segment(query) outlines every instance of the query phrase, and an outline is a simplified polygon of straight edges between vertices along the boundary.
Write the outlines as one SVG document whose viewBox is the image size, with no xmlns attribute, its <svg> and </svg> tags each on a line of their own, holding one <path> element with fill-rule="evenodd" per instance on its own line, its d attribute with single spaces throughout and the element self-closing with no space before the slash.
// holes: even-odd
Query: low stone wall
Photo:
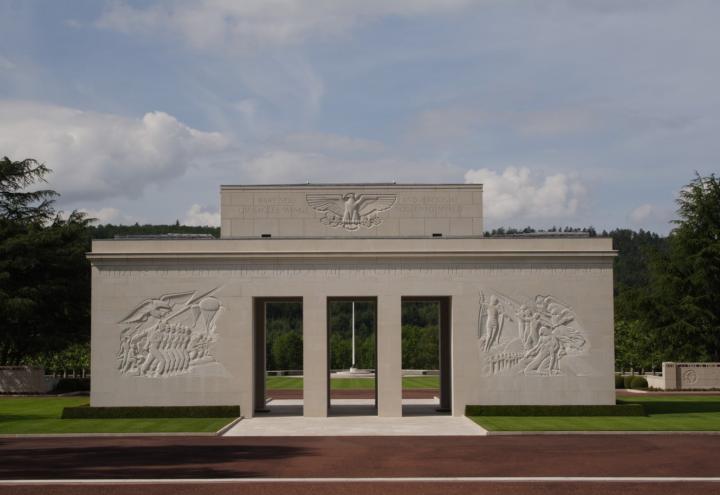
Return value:
<svg viewBox="0 0 720 495">
<path fill-rule="evenodd" d="M 22 366 L 5 366 L 0 368 L 0 393 L 11 394 L 44 393 L 48 391 L 48 384 L 45 378 L 44 371 L 42 367 Z"/>
<path fill-rule="evenodd" d="M 644 375 L 648 383 L 648 387 L 651 388 L 665 390 L 665 380 L 663 376 L 655 375 Z"/>
<path fill-rule="evenodd" d="M 720 389 L 720 363 L 686 363 L 664 362 L 662 366 L 663 370 L 662 376 L 646 376 L 649 387 L 665 390 L 710 389 Z"/>
</svg>

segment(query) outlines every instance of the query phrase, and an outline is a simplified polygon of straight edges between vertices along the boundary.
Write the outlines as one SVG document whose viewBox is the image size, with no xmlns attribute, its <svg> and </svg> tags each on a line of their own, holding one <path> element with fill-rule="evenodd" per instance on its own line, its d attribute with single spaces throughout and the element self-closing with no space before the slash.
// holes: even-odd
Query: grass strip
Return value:
<svg viewBox="0 0 720 495">
<path fill-rule="evenodd" d="M 87 406 L 73 407 L 65 407 L 62 412 L 61 419 L 120 419 L 143 418 L 217 418 L 240 417 L 240 406 L 226 405 L 228 406 L 194 406 L 132 407 L 91 407 Z"/>
<path fill-rule="evenodd" d="M 636 404 L 644 407 L 647 416 L 513 416 L 509 415 L 499 416 L 470 416 L 471 419 L 489 431 L 714 431 L 720 431 L 720 396 L 642 396 L 618 399 L 619 406 Z"/>
<path fill-rule="evenodd" d="M 221 418 L 141 418 L 119 419 L 60 419 L 64 408 L 71 407 L 88 406 L 88 397 L 40 397 L 0 397 L 0 434 L 64 434 L 87 433 L 186 433 L 201 432 L 212 433 L 234 420 L 237 416 Z"/>
<path fill-rule="evenodd" d="M 467 405 L 465 412 L 466 416 L 551 416 L 555 417 L 566 416 L 646 416 L 645 410 L 642 404 L 623 404 L 619 405 Z"/>
</svg>

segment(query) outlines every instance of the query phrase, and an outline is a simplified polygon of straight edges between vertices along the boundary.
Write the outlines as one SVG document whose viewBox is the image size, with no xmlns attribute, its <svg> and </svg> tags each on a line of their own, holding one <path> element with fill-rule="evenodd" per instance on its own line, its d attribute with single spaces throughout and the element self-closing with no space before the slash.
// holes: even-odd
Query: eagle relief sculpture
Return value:
<svg viewBox="0 0 720 495">
<path fill-rule="evenodd" d="M 559 365 L 567 355 L 577 355 L 587 348 L 587 340 L 572 308 L 550 295 L 537 295 L 533 300 L 521 302 L 498 293 L 493 293 L 487 296 L 481 292 L 478 320 L 478 346 L 480 354 L 484 361 L 484 370 L 486 375 L 515 374 L 550 376 L 564 375 Z"/>
<path fill-rule="evenodd" d="M 118 368 L 121 373 L 127 375 L 151 377 L 164 377 L 187 373 L 195 366 L 216 362 L 210 351 L 210 347 L 216 340 L 216 319 L 223 307 L 218 299 L 211 295 L 219 289 L 215 288 L 208 292 L 199 293 L 195 291 L 165 294 L 157 298 L 147 299 L 138 305 L 124 318 L 118 323 L 125 327 L 121 333 L 118 356 Z"/>
<path fill-rule="evenodd" d="M 379 213 L 390 209 L 396 202 L 396 194 L 377 194 L 373 195 L 349 193 L 344 194 L 308 193 L 306 197 L 307 204 L 317 211 L 324 213 L 320 221 L 326 225 L 337 228 L 341 227 L 348 231 L 358 230 L 361 226 L 369 229 L 383 223 Z"/>
</svg>

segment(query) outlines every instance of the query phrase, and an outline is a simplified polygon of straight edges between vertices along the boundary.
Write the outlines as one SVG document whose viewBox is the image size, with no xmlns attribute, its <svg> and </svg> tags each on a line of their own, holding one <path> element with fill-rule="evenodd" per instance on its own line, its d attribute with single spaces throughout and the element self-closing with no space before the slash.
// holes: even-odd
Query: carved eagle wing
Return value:
<svg viewBox="0 0 720 495">
<path fill-rule="evenodd" d="M 307 193 L 306 198 L 307 204 L 317 211 L 322 212 L 331 212 L 338 216 L 342 217 L 345 209 L 345 203 L 340 194 Z"/>
<path fill-rule="evenodd" d="M 396 203 L 396 194 L 390 194 L 366 195 L 362 194 L 357 201 L 361 203 L 359 214 L 362 216 L 369 215 L 377 212 L 381 212 L 389 209 Z"/>
<path fill-rule="evenodd" d="M 137 323 L 147 321 L 151 311 L 161 304 L 166 305 L 168 310 L 172 309 L 175 305 L 180 303 L 187 299 L 195 293 L 192 291 L 186 292 L 167 294 L 163 295 L 159 298 L 155 299 L 147 299 L 142 302 L 118 323 Z"/>
<path fill-rule="evenodd" d="M 126 317 L 119 321 L 119 323 L 136 323 L 145 321 L 148 319 L 150 312 L 154 307 L 152 299 L 147 299 L 140 304 L 127 315 Z"/>
</svg>

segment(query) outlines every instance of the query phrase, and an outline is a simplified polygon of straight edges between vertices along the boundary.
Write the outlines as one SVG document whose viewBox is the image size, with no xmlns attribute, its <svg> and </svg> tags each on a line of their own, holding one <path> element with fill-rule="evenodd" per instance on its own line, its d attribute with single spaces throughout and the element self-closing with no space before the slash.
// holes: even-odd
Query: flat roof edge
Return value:
<svg viewBox="0 0 720 495">
<path fill-rule="evenodd" d="M 380 182 L 378 183 L 297 183 L 275 184 L 225 184 L 220 186 L 221 190 L 228 189 L 249 189 L 298 188 L 329 187 L 376 187 L 409 188 L 430 188 L 434 187 L 443 188 L 471 188 L 482 189 L 484 184 L 452 183 L 391 183 Z"/>
<path fill-rule="evenodd" d="M 211 260 L 215 261 L 232 260 L 270 260 L 275 261 L 284 260 L 369 260 L 376 261 L 386 259 L 399 260 L 422 259 L 434 259 L 439 261 L 463 259 L 467 260 L 490 259 L 543 259 L 543 260 L 568 258 L 583 259 L 614 259 L 617 255 L 617 251 L 573 251 L 569 250 L 547 251 L 459 251 L 378 251 L 372 252 L 322 251 L 246 252 L 141 252 L 89 252 L 85 254 L 90 261 L 133 260 L 177 261 L 184 260 Z"/>
</svg>

